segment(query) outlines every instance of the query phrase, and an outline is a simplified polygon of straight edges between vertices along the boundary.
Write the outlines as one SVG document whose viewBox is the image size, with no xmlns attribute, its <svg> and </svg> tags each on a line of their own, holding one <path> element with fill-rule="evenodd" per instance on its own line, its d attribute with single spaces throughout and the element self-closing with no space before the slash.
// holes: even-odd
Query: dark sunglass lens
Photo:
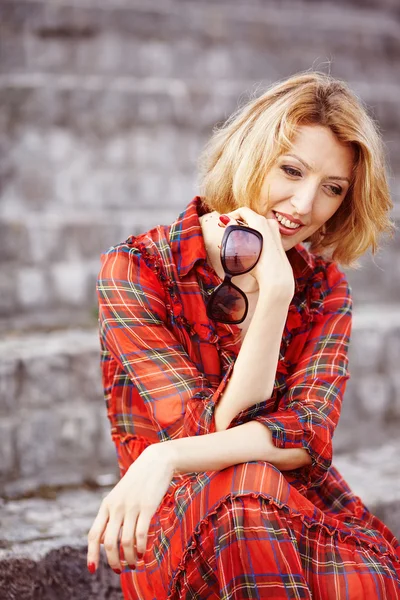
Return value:
<svg viewBox="0 0 400 600">
<path fill-rule="evenodd" d="M 238 273 L 242 273 L 251 269 L 256 263 L 259 257 L 261 250 L 261 240 L 254 234 L 245 230 L 235 229 L 229 233 L 225 248 L 225 260 L 226 266 L 231 274 Z"/>
<path fill-rule="evenodd" d="M 210 316 L 215 320 L 227 323 L 234 323 L 242 319 L 246 310 L 246 302 L 242 294 L 230 284 L 226 284 L 221 287 L 212 298 L 211 304 L 209 307 Z"/>
</svg>

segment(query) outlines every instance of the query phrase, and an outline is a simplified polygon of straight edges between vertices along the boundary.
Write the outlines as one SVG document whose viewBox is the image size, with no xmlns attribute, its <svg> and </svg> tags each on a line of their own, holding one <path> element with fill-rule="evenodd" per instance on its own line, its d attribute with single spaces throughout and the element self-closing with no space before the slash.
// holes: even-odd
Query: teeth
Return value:
<svg viewBox="0 0 400 600">
<path fill-rule="evenodd" d="M 277 220 L 284 226 L 288 228 L 296 229 L 296 228 L 300 227 L 300 224 L 294 223 L 290 221 L 289 220 L 278 213 L 275 213 L 276 215 Z"/>
</svg>

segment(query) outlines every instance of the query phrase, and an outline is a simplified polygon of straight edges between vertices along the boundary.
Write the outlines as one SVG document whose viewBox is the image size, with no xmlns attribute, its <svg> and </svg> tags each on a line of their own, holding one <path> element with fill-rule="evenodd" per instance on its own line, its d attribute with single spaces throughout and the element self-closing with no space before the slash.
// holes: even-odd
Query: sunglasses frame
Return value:
<svg viewBox="0 0 400 600">
<path fill-rule="evenodd" d="M 231 281 L 233 277 L 245 274 L 253 269 L 259 261 L 262 252 L 263 244 L 263 236 L 259 231 L 244 225 L 229 225 L 225 229 L 221 244 L 220 255 L 221 263 L 224 270 L 224 280 L 214 289 L 207 302 L 206 313 L 209 318 L 216 321 L 227 324 L 241 324 L 245 319 L 248 312 L 248 300 L 246 294 L 237 286 Z M 255 262 L 249 268 L 238 273 L 232 273 L 226 265 L 225 254 L 229 236 L 235 230 L 247 231 L 258 238 L 260 242 L 260 252 Z M 216 319 L 212 314 L 212 309 L 213 301 L 221 287 L 229 285 L 239 292 L 245 302 L 245 309 L 243 317 L 238 320 L 224 320 Z"/>
</svg>

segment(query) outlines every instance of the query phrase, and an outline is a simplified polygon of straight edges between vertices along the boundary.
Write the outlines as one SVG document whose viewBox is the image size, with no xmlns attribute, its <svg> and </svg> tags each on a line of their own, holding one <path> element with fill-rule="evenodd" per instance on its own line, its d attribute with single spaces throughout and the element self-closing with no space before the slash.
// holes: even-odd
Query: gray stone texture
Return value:
<svg viewBox="0 0 400 600">
<path fill-rule="evenodd" d="M 68 330 L 9 337 L 0 342 L 0 352 L 1 428 L 4 434 L 0 436 L 0 453 L 2 457 L 0 471 L 0 484 L 7 493 L 7 482 L 21 480 L 30 488 L 32 479 L 36 479 L 37 485 L 55 483 L 64 477 L 66 481 L 82 482 L 99 473 L 116 470 L 116 460 L 104 403 L 99 362 L 99 343 L 96 329 L 86 330 Z"/>
</svg>

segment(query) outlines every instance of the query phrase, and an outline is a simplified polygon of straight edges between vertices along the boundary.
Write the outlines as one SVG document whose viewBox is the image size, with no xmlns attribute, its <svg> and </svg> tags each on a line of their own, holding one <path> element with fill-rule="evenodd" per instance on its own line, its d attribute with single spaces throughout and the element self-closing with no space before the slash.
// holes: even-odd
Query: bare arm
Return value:
<svg viewBox="0 0 400 600">
<path fill-rule="evenodd" d="M 175 473 L 199 472 L 210 470 L 220 470 L 236 464 L 257 460 L 267 461 L 282 471 L 295 469 L 312 463 L 307 450 L 300 448 L 286 449 L 278 448 L 273 444 L 271 431 L 261 423 L 255 421 L 251 421 L 227 430 L 204 435 L 183 438 L 153 445 L 149 449 L 153 449 L 168 459 Z"/>
<path fill-rule="evenodd" d="M 268 461 L 282 471 L 294 469 L 311 464 L 311 457 L 305 448 L 282 449 L 275 446 L 272 440 L 272 433 L 263 423 L 252 421 L 227 429 L 232 419 L 242 410 L 269 398 L 273 389 L 282 334 L 288 311 L 288 306 L 282 298 L 279 302 L 276 297 L 262 288 L 259 297 L 256 309 L 234 367 L 233 373 L 225 390 L 216 407 L 215 416 L 217 429 L 215 433 L 172 440 L 156 445 L 156 452 L 167 452 L 170 459 L 170 464 L 176 473 L 193 472 L 211 470 L 221 470 L 235 464 L 256 460 Z"/>
<path fill-rule="evenodd" d="M 256 308 L 249 327 L 233 369 L 231 377 L 215 410 L 216 431 L 221 431 L 227 428 L 234 417 L 241 411 L 259 402 L 266 401 L 272 394 L 278 362 L 280 346 L 289 306 L 289 301 L 270 290 L 261 287 Z"/>
</svg>

